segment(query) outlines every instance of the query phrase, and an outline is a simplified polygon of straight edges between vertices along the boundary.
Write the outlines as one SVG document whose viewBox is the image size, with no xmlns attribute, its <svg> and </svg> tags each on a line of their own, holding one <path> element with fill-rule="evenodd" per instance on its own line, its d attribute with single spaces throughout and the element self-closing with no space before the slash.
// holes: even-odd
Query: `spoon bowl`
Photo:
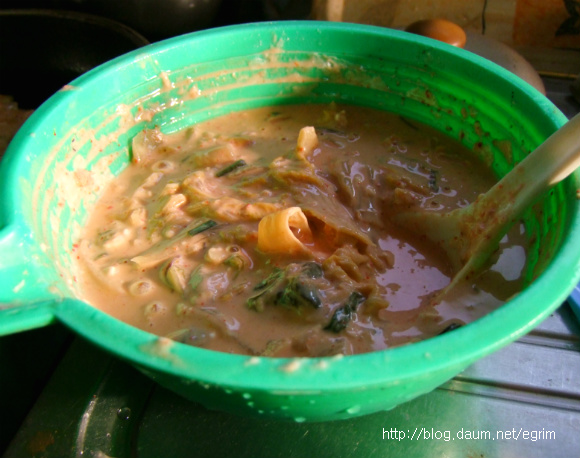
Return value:
<svg viewBox="0 0 580 458">
<path fill-rule="evenodd" d="M 481 195 L 470 205 L 445 213 L 430 211 L 408 211 L 397 214 L 393 219 L 396 224 L 427 238 L 445 252 L 455 273 L 450 283 L 435 296 L 433 302 L 437 303 L 459 283 L 474 279 L 483 271 L 501 239 L 509 229 L 536 200 L 542 194 L 574 172 L 580 165 L 580 113 L 553 134 L 508 173 L 487 192 Z"/>
</svg>

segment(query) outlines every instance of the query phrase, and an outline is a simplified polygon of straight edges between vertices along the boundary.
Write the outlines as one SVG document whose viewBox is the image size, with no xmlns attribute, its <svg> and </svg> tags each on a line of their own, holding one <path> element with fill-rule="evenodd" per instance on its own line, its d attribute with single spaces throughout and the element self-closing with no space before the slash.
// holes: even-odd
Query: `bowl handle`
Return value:
<svg viewBox="0 0 580 458">
<path fill-rule="evenodd" d="M 55 320 L 55 307 L 59 297 L 50 289 L 55 285 L 46 280 L 51 275 L 46 271 L 50 270 L 41 264 L 38 249 L 33 247 L 28 236 L 29 231 L 16 225 L 0 228 L 0 335 L 10 334 L 47 325 Z"/>
</svg>

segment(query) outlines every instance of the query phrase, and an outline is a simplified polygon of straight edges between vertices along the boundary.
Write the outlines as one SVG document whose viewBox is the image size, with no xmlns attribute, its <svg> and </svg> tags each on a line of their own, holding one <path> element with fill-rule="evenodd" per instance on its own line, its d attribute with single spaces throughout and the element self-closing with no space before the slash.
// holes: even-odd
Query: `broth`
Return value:
<svg viewBox="0 0 580 458">
<path fill-rule="evenodd" d="M 472 284 L 463 285 L 453 297 L 434 305 L 430 298 L 449 283 L 452 273 L 444 255 L 423 240 L 389 223 L 389 215 L 401 210 L 448 211 L 468 204 L 494 184 L 496 178 L 460 144 L 430 128 L 389 113 L 361 107 L 328 105 L 273 106 L 230 114 L 169 135 L 154 129 L 144 131 L 133 140 L 132 164 L 115 179 L 100 200 L 78 242 L 83 300 L 136 327 L 183 342 L 219 351 L 266 356 L 321 356 L 370 352 L 429 338 L 474 320 L 497 308 L 521 288 L 520 278 L 525 261 L 525 237 L 522 229 L 516 226 L 502 241 L 495 264 Z"/>
</svg>

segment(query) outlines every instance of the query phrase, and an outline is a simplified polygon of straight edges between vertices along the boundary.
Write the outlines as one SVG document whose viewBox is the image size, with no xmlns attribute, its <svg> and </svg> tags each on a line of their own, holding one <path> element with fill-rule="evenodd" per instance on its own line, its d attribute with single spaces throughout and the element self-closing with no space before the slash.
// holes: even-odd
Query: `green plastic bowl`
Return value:
<svg viewBox="0 0 580 458">
<path fill-rule="evenodd" d="M 532 241 L 525 275 L 528 287 L 502 307 L 475 322 L 450 333 L 418 343 L 374 353 L 353 356 L 303 359 L 285 359 L 241 356 L 215 352 L 168 341 L 118 321 L 75 298 L 77 291 L 72 264 L 75 238 L 104 185 L 128 164 L 130 139 L 142 128 L 159 125 L 166 133 L 227 112 L 268 105 L 336 101 L 392 111 L 433 126 L 477 152 L 501 176 L 567 120 L 543 95 L 507 71 L 466 51 L 403 32 L 362 25 L 313 22 L 287 22 L 234 26 L 184 35 L 131 52 L 81 76 L 42 105 L 16 135 L 1 165 L 0 254 L 0 303 L 7 304 L 0 312 L 0 334 L 13 333 L 59 321 L 94 343 L 129 361 L 161 384 L 208 407 L 248 415 L 310 421 L 341 419 L 389 409 L 436 388 L 475 361 L 529 332 L 564 301 L 580 278 L 580 218 L 577 191 L 580 187 L 578 172 L 557 186 L 525 215 L 525 225 Z M 93 171 L 88 181 L 84 170 Z"/>
</svg>

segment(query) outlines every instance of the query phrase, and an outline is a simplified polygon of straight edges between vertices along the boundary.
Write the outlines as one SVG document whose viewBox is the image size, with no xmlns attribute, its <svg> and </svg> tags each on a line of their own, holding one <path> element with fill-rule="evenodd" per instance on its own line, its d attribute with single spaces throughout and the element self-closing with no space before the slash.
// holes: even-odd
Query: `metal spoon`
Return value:
<svg viewBox="0 0 580 458">
<path fill-rule="evenodd" d="M 415 233 L 426 237 L 445 251 L 456 273 L 448 286 L 439 292 L 433 302 L 438 302 L 453 288 L 463 280 L 473 279 L 481 273 L 487 261 L 511 226 L 534 202 L 542 193 L 570 175 L 580 164 L 580 114 L 578 114 L 552 135 L 489 190 L 468 206 L 454 210 L 448 213 L 424 212 L 403 212 L 394 217 L 395 223 Z"/>
</svg>

